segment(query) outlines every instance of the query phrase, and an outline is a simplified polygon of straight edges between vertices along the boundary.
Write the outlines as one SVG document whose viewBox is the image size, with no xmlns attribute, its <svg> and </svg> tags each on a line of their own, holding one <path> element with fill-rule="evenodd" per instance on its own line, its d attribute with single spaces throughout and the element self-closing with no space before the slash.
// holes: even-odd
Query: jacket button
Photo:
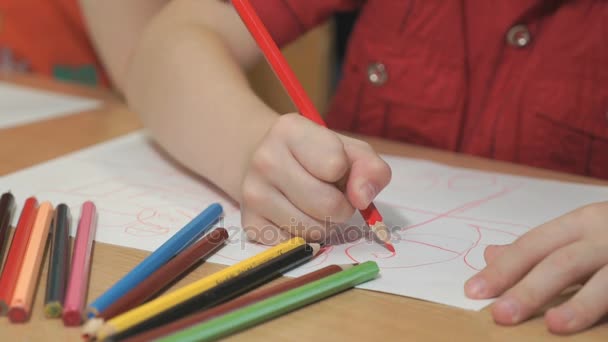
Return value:
<svg viewBox="0 0 608 342">
<path fill-rule="evenodd" d="M 368 66 L 367 71 L 368 75 L 368 79 L 370 83 L 376 86 L 380 86 L 386 83 L 388 79 L 388 73 L 384 64 L 376 62 L 377 63 L 372 63 Z"/>
<path fill-rule="evenodd" d="M 521 25 L 516 25 L 511 28 L 507 33 L 506 39 L 509 44 L 515 47 L 524 47 L 529 44 L 531 40 L 531 36 L 529 31 L 526 25 L 520 24 Z"/>
</svg>

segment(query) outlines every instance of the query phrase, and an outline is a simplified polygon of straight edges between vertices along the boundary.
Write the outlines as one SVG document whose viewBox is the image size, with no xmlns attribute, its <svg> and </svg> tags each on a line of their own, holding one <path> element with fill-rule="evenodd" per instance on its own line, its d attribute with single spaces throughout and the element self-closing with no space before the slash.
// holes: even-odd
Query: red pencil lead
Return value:
<svg viewBox="0 0 608 342">
<path fill-rule="evenodd" d="M 391 253 L 395 254 L 396 252 L 396 251 L 393 245 L 389 242 L 385 242 L 385 246 Z"/>
</svg>

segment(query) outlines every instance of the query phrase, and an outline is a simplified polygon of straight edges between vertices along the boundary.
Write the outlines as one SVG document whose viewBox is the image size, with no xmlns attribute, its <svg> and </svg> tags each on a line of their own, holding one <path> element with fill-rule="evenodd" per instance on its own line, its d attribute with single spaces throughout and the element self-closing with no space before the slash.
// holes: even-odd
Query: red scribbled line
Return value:
<svg viewBox="0 0 608 342">
<path fill-rule="evenodd" d="M 176 212 L 191 220 L 193 217 L 192 215 L 183 211 L 179 209 L 175 209 Z"/>
<path fill-rule="evenodd" d="M 466 250 L 459 253 L 447 259 L 431 262 L 412 265 L 406 266 L 385 266 L 379 265 L 379 268 L 384 269 L 401 269 L 414 268 L 431 265 L 436 264 L 445 263 L 456 259 L 460 257 Z M 349 247 L 345 250 L 345 254 L 354 262 L 361 262 L 350 253 L 350 249 L 355 247 L 364 242 L 365 241 L 361 241 Z M 438 246 L 430 245 L 432 249 Z"/>
<path fill-rule="evenodd" d="M 128 197 L 130 198 L 136 198 L 154 191 L 158 191 L 177 196 L 182 196 L 186 195 L 193 198 L 209 193 L 209 191 L 205 189 L 199 189 L 191 190 L 191 188 L 185 186 L 173 187 L 166 187 L 162 186 L 138 183 L 132 183 L 131 180 L 124 178 L 110 178 L 84 184 L 73 188 L 63 190 L 59 189 L 55 190 L 50 190 L 50 192 L 54 192 L 82 196 L 87 196 L 104 197 L 117 194 L 129 189 L 139 190 L 141 191 Z M 119 184 L 121 185 L 112 187 L 109 191 L 91 194 L 89 189 L 95 187 L 100 190 L 102 184 L 109 184 L 115 185 Z"/>
<path fill-rule="evenodd" d="M 169 231 L 169 229 L 157 226 L 143 226 L 145 227 L 138 226 L 136 222 L 124 228 L 125 235 L 126 234 L 137 237 L 150 237 L 167 234 Z M 145 235 L 141 233 L 152 233 Z"/>
<path fill-rule="evenodd" d="M 506 221 L 492 220 L 482 219 L 471 217 L 466 216 L 450 215 L 446 215 L 443 217 L 447 218 L 466 221 L 470 221 L 486 223 L 504 225 L 523 228 L 530 228 L 529 226 L 522 224 L 511 222 Z M 403 206 L 398 204 L 391 203 L 384 201 L 376 201 L 377 203 L 381 203 L 396 208 L 414 212 L 431 215 L 439 215 L 441 214 L 433 211 Z"/>
<path fill-rule="evenodd" d="M 441 213 L 423 222 L 401 228 L 402 231 L 410 230 L 415 228 L 420 227 L 438 220 L 442 218 L 446 218 L 453 214 L 463 212 L 471 209 L 476 208 L 491 201 L 501 197 L 513 191 L 516 187 L 512 187 L 510 188 L 504 188 L 500 191 L 494 194 L 488 196 L 484 198 L 470 202 L 456 208 L 443 213 Z"/>
<path fill-rule="evenodd" d="M 440 176 L 432 174 L 424 174 L 420 175 L 414 176 L 410 178 L 408 183 L 397 183 L 392 185 L 392 187 L 397 188 L 406 188 L 404 189 L 410 188 L 413 181 L 415 181 L 417 185 L 419 181 L 423 181 L 430 180 L 430 181 L 426 186 L 422 187 L 416 187 L 415 190 L 429 190 L 433 188 L 439 184 L 440 180 Z"/>
<path fill-rule="evenodd" d="M 513 236 L 514 237 L 519 237 L 520 235 L 518 234 L 503 230 L 499 229 L 484 227 L 479 226 L 479 229 L 491 231 L 497 232 Z"/>
<path fill-rule="evenodd" d="M 473 245 L 468 249 L 464 255 L 463 260 L 466 265 L 471 269 L 479 271 L 481 269 L 479 269 L 471 264 L 467 259 L 470 252 L 479 245 L 480 240 L 481 242 L 482 235 L 479 226 L 477 226 L 470 224 L 469 226 L 473 227 L 475 230 L 477 234 L 477 238 Z"/>
<path fill-rule="evenodd" d="M 448 189 L 452 190 L 467 189 L 476 189 L 491 186 L 497 184 L 497 180 L 496 176 L 490 176 L 485 180 L 489 180 L 489 183 L 481 183 L 476 184 L 474 183 L 462 185 L 458 185 L 457 181 L 464 179 L 480 180 L 481 176 L 477 175 L 456 175 L 451 177 L 448 181 Z"/>
</svg>

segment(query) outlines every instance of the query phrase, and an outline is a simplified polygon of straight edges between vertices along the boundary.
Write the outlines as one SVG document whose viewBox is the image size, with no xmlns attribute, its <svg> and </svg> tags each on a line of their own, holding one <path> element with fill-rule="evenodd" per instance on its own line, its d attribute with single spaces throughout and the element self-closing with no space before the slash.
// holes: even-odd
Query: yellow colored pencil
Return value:
<svg viewBox="0 0 608 342">
<path fill-rule="evenodd" d="M 102 341 L 116 334 L 126 330 L 160 313 L 185 301 L 203 292 L 236 276 L 306 243 L 301 237 L 296 237 L 256 255 L 199 280 L 193 283 L 169 293 L 128 311 L 111 319 L 102 326 L 96 333 L 96 339 Z"/>
</svg>

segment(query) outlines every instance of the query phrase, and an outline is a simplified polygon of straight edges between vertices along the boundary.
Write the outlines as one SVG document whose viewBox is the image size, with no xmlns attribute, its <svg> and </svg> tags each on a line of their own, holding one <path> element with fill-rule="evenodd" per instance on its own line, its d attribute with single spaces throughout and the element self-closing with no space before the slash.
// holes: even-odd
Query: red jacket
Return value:
<svg viewBox="0 0 608 342">
<path fill-rule="evenodd" d="M 360 16 L 350 40 L 343 75 L 327 117 L 328 124 L 333 128 L 535 166 L 608 179 L 608 1 L 597 0 L 282 0 L 251 0 L 278 43 L 283 46 L 330 17 L 336 11 L 359 8 Z M 0 0 L 0 68 L 13 67 L 91 83 L 107 83 L 107 78 L 89 40 L 75 0 Z"/>
<path fill-rule="evenodd" d="M 328 123 L 332 128 L 388 138 L 416 144 L 595 177 L 608 178 L 608 1 L 580 0 L 468 0 L 456 1 L 434 0 L 415 1 L 395 0 L 252 0 L 261 17 L 276 40 L 283 46 L 340 10 L 359 8 L 360 14 L 349 42 L 342 79 L 327 116 Z"/>
</svg>

